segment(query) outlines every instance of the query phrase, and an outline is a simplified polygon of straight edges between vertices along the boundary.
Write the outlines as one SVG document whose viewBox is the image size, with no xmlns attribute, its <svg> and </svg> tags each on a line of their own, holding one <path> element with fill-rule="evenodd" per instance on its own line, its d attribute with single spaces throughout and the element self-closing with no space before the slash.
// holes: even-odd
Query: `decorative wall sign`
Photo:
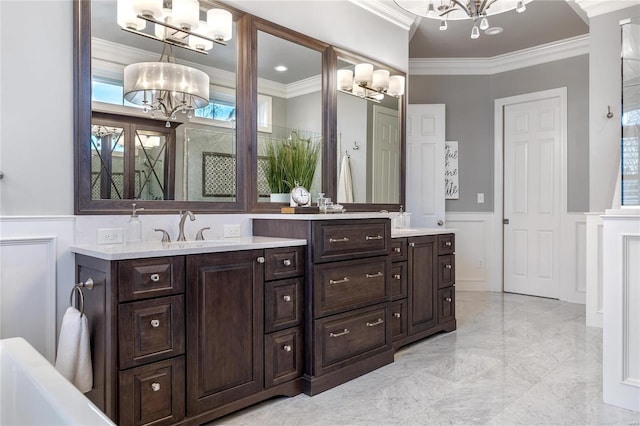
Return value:
<svg viewBox="0 0 640 426">
<path fill-rule="evenodd" d="M 445 141 L 445 199 L 459 199 L 459 183 L 458 160 L 458 141 Z"/>
</svg>

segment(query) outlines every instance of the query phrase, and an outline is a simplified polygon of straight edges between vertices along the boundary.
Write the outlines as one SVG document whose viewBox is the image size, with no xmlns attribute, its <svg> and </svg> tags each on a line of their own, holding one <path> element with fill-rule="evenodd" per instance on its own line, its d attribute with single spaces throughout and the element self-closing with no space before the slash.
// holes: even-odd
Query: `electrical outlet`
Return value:
<svg viewBox="0 0 640 426">
<path fill-rule="evenodd" d="M 241 230 L 241 226 L 239 225 L 224 225 L 224 238 L 240 237 Z"/>
<path fill-rule="evenodd" d="M 479 259 L 477 263 L 477 268 L 479 269 L 483 269 L 484 267 L 484 263 L 482 259 Z"/>
<path fill-rule="evenodd" d="M 484 193 L 477 193 L 477 203 L 481 204 L 485 202 L 484 199 Z"/>
<path fill-rule="evenodd" d="M 110 228 L 108 229 L 98 229 L 97 234 L 97 244 L 114 244 L 123 243 L 123 228 Z"/>
</svg>

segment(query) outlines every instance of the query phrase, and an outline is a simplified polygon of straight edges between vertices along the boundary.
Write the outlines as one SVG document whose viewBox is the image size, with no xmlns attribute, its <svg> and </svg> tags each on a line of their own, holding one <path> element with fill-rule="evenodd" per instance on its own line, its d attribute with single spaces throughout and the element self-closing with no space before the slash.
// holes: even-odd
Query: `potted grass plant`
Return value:
<svg viewBox="0 0 640 426">
<path fill-rule="evenodd" d="M 271 194 L 271 202 L 288 202 L 291 189 L 297 185 L 310 189 L 315 173 L 321 150 L 321 144 L 312 142 L 312 138 L 301 138 L 296 131 L 292 131 L 287 140 L 269 140 L 266 145 L 267 166 L 267 179 Z"/>
</svg>

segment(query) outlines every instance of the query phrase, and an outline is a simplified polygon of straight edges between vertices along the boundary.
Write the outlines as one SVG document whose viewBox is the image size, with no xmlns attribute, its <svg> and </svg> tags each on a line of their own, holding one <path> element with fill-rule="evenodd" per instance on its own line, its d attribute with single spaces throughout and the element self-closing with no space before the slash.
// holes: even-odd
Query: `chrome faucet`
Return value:
<svg viewBox="0 0 640 426">
<path fill-rule="evenodd" d="M 177 240 L 178 241 L 186 241 L 186 238 L 184 232 L 184 224 L 187 216 L 190 216 L 189 217 L 191 221 L 195 221 L 195 215 L 190 211 L 185 211 L 184 214 L 181 210 L 179 213 L 180 217 L 179 226 L 179 234 Z"/>
</svg>

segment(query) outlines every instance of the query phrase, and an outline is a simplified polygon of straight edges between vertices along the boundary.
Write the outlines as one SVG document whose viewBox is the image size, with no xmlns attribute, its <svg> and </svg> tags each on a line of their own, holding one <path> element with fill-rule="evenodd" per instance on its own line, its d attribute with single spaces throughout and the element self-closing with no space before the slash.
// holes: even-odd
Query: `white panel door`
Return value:
<svg viewBox="0 0 640 426">
<path fill-rule="evenodd" d="M 504 106 L 504 289 L 504 291 L 554 298 L 558 298 L 560 293 L 560 274 L 559 255 L 560 239 L 560 153 L 561 146 L 560 117 L 560 101 L 558 97 Z"/>
<path fill-rule="evenodd" d="M 375 105 L 373 106 L 374 123 L 373 146 L 372 152 L 373 154 L 373 165 L 372 172 L 373 186 L 372 203 L 398 203 L 400 199 L 400 144 L 398 120 L 398 111 Z"/>
<path fill-rule="evenodd" d="M 445 220 L 445 174 L 444 167 L 445 159 L 444 155 L 445 135 L 445 104 L 440 104 L 408 104 L 406 129 L 407 135 L 406 170 L 406 211 L 411 213 L 411 227 L 428 227 L 432 228 L 444 226 Z"/>
</svg>

